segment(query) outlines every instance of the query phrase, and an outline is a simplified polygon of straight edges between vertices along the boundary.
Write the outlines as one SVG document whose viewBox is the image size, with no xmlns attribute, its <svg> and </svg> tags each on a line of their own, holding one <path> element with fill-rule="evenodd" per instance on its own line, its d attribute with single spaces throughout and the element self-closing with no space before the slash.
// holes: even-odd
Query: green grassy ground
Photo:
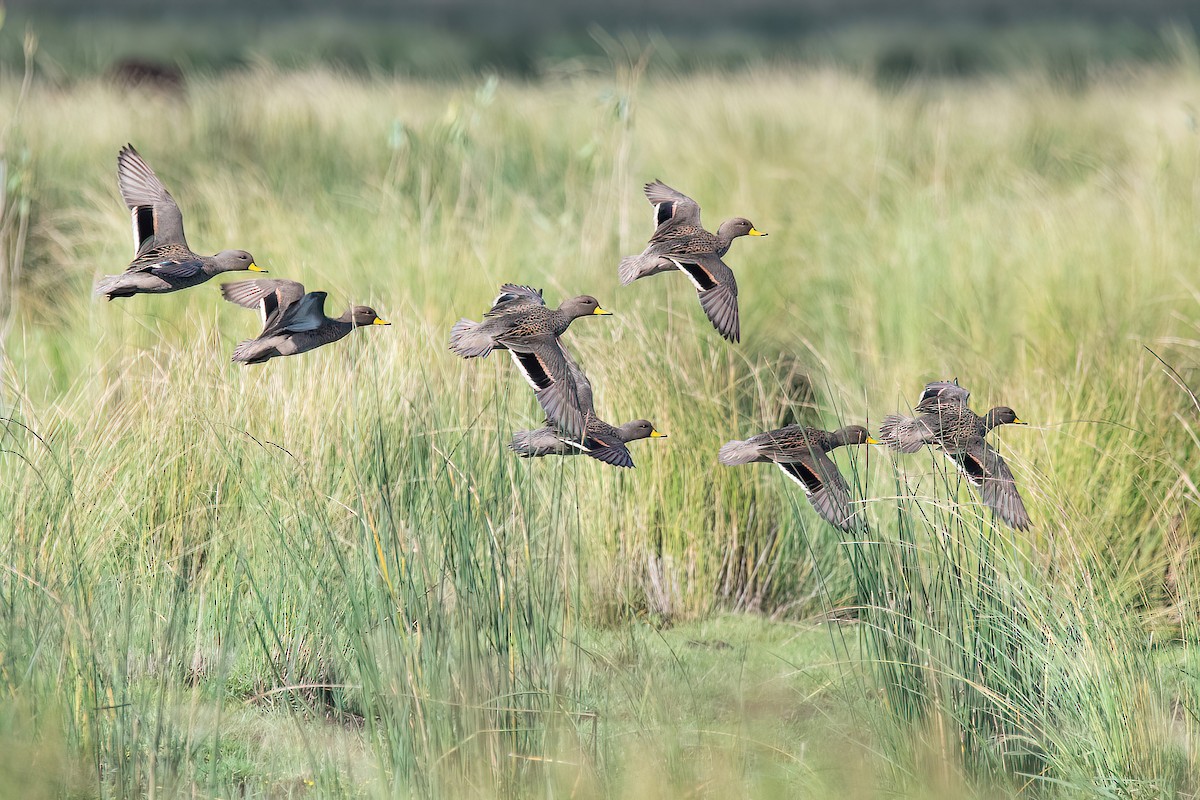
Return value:
<svg viewBox="0 0 1200 800">
<path fill-rule="evenodd" d="M 1147 347 L 1196 385 L 1200 69 L 1184 47 L 1173 67 L 1100 76 L 1076 92 L 1030 72 L 981 82 L 917 83 L 887 91 L 850 72 L 773 70 L 639 80 L 636 69 L 528 84 L 482 80 L 453 85 L 263 69 L 191 81 L 185 100 L 127 95 L 95 79 L 65 88 L 0 82 L 5 311 L 0 513 L 0 784 L 26 783 L 27 795 L 272 797 L 593 796 L 1186 796 L 1196 788 L 1195 580 L 1197 407 Z M 1029 535 L 999 530 L 937 459 L 863 449 L 836 457 L 867 501 L 869 535 L 839 538 L 772 468 L 717 465 L 718 445 L 794 418 L 830 425 L 871 422 L 912 402 L 926 380 L 957 375 L 979 408 L 1007 404 L 1034 425 L 997 433 L 1037 524 Z M 233 345 L 256 332 L 255 314 L 221 303 L 216 286 L 107 304 L 90 298 L 91 281 L 129 261 L 129 227 L 113 179 L 116 149 L 132 140 L 179 199 L 195 249 L 248 248 L 268 270 L 330 292 L 331 306 L 367 301 L 395 323 L 306 356 L 243 370 L 227 361 Z M 550 299 L 588 291 L 617 315 L 577 322 L 568 335 L 608 419 L 650 418 L 671 438 L 633 446 L 638 470 L 623 473 L 583 459 L 523 463 L 504 450 L 511 432 L 541 420 L 527 388 L 504 358 L 464 363 L 444 349 L 452 321 L 481 313 L 504 280 L 544 286 Z M 719 341 L 680 275 L 618 287 L 616 261 L 641 247 L 651 222 L 639 185 L 657 176 L 697 197 L 710 224 L 743 213 L 771 237 L 735 243 L 744 344 Z"/>
</svg>

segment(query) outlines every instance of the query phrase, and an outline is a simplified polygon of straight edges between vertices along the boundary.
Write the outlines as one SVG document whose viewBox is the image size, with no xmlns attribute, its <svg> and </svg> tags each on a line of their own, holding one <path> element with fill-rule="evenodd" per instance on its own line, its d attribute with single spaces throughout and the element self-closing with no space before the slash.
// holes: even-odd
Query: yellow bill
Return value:
<svg viewBox="0 0 1200 800">
<path fill-rule="evenodd" d="M 371 324 L 375 325 L 379 325 L 386 326 L 391 325 L 391 323 L 382 319 L 383 318 L 376 317 Z"/>
<path fill-rule="evenodd" d="M 249 271 L 266 273 L 268 271 L 251 262 L 247 269 Z"/>
<path fill-rule="evenodd" d="M 607 311 L 597 305 L 597 308 L 593 311 L 593 315 L 612 315 L 612 312 Z"/>
<path fill-rule="evenodd" d="M 760 231 L 755 228 L 751 227 L 750 231 L 749 231 L 748 235 L 753 236 L 767 236 L 768 234 Z"/>
<path fill-rule="evenodd" d="M 660 432 L 652 429 L 650 436 L 652 438 L 667 438 L 667 435 Z"/>
</svg>

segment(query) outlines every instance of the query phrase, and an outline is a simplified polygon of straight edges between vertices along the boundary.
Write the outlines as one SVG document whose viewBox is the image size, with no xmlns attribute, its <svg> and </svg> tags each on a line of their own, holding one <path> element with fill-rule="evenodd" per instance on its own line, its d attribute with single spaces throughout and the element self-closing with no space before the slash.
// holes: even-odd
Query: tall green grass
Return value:
<svg viewBox="0 0 1200 800">
<path fill-rule="evenodd" d="M 489 80 L 455 86 L 268 68 L 192 81 L 185 101 L 121 93 L 96 80 L 63 90 L 35 83 L 18 115 L 18 82 L 0 82 L 0 109 L 13 120 L 3 154 L 27 154 L 19 193 L 30 205 L 15 326 L 5 341 L 0 512 L 0 734 L 14 753 L 0 773 L 48 796 L 605 796 L 859 793 L 1164 797 L 1191 791 L 1196 767 L 1191 563 L 1197 521 L 1195 407 L 1146 345 L 1194 385 L 1199 76 L 1192 65 L 1099 77 L 1090 89 L 1071 93 L 1038 76 L 880 90 L 867 78 L 832 69 L 646 79 L 637 61 L 589 76 L 528 84 Z M 1037 524 L 1029 535 L 1003 531 L 937 458 L 864 450 L 836 455 L 866 502 L 870 534 L 850 540 L 825 527 L 774 469 L 717 465 L 718 445 L 794 419 L 828 425 L 869 421 L 907 405 L 926 380 L 958 375 L 979 407 L 1009 404 L 1034 426 L 997 434 Z M 194 248 L 246 247 L 273 273 L 330 291 L 332 305 L 367 301 L 396 324 L 300 357 L 243 370 L 227 362 L 232 345 L 256 331 L 255 315 L 220 302 L 216 286 L 104 305 L 89 296 L 92 279 L 128 262 L 128 223 L 113 182 L 115 151 L 130 140 L 179 199 Z M 614 422 L 648 416 L 670 439 L 635 444 L 632 473 L 578 459 L 519 461 L 504 449 L 510 434 L 541 419 L 527 389 L 502 357 L 464 363 L 444 349 L 450 323 L 482 312 L 501 281 L 544 285 L 550 298 L 590 292 L 617 316 L 577 322 L 566 336 L 594 383 L 599 411 Z M 640 184 L 657 176 L 698 198 L 709 224 L 743 213 L 771 237 L 735 243 L 745 343 L 730 347 L 711 332 L 686 281 L 670 274 L 619 288 L 614 265 L 650 233 Z"/>
</svg>

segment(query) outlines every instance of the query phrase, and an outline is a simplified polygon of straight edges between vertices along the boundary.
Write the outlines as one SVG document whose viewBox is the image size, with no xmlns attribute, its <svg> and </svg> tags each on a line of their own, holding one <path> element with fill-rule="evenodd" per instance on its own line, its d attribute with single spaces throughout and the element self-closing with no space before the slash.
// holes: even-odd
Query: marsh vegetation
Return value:
<svg viewBox="0 0 1200 800">
<path fill-rule="evenodd" d="M 0 244 L 5 275 L 0 452 L 0 784 L 27 786 L 26 796 L 397 797 L 1191 796 L 1200 767 L 1196 632 L 1199 410 L 1186 385 L 1196 386 L 1200 333 L 1200 57 L 1185 38 L 1161 65 L 1096 74 L 1072 87 L 1034 70 L 973 80 L 916 79 L 893 86 L 840 67 L 642 75 L 636 56 L 534 82 L 482 76 L 453 83 L 264 64 L 219 74 L 189 74 L 185 96 L 129 92 L 100 77 L 25 85 L 16 71 L 0 79 Z M 720 444 L 796 419 L 837 428 L 907 408 L 926 380 L 955 376 L 972 389 L 976 406 L 1010 405 L 1032 426 L 998 433 L 1036 526 L 1027 533 L 998 528 L 953 471 L 930 453 L 900 459 L 873 447 L 838 452 L 871 527 L 854 538 L 826 526 L 776 469 L 721 467 Z M 296 357 L 244 369 L 228 360 L 234 344 L 257 333 L 253 316 L 222 302 L 216 282 L 171 295 L 95 302 L 91 282 L 129 262 L 129 222 L 114 185 L 115 153 L 128 140 L 149 158 L 184 208 L 194 249 L 250 248 L 263 268 L 330 291 L 330 307 L 368 303 L 394 326 Z M 503 358 L 465 364 L 445 349 L 450 324 L 483 311 L 503 281 L 543 286 L 551 299 L 589 292 L 616 315 L 580 323 L 568 333 L 607 418 L 649 417 L 672 438 L 640 445 L 634 472 L 580 459 L 521 461 L 505 449 L 512 433 L 542 419 L 524 383 Z M 737 250 L 743 343 L 730 346 L 711 331 L 687 282 L 660 276 L 620 288 L 615 264 L 642 246 L 652 224 L 640 185 L 658 176 L 696 197 L 711 220 L 746 213 L 771 236 Z"/>
</svg>

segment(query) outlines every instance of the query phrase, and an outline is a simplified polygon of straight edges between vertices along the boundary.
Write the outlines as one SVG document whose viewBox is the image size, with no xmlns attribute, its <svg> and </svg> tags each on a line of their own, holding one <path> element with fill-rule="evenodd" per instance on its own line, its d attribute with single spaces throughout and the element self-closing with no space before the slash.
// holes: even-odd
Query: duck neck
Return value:
<svg viewBox="0 0 1200 800">
<path fill-rule="evenodd" d="M 718 257 L 722 257 L 728 252 L 735 237 L 720 229 L 716 235 L 716 253 Z"/>
<path fill-rule="evenodd" d="M 985 433 L 1005 423 L 999 419 L 998 413 L 998 409 L 994 408 L 986 413 L 982 419 L 982 423 Z"/>
<path fill-rule="evenodd" d="M 355 327 L 353 317 L 352 310 L 348 310 L 338 317 L 333 319 L 327 318 L 326 324 L 333 328 L 337 333 L 339 338 L 345 336 Z"/>
<path fill-rule="evenodd" d="M 840 429 L 835 431 L 827 433 L 822 437 L 824 441 L 827 451 L 836 449 L 850 444 L 848 436 L 844 429 Z"/>
<path fill-rule="evenodd" d="M 730 224 L 733 220 L 728 220 L 718 228 L 716 233 L 717 247 L 717 256 L 723 256 L 727 253 L 731 246 L 732 242 L 739 234 L 732 232 Z"/>
<path fill-rule="evenodd" d="M 551 327 L 556 336 L 565 332 L 572 322 L 581 316 L 561 306 L 552 312 Z"/>
</svg>

